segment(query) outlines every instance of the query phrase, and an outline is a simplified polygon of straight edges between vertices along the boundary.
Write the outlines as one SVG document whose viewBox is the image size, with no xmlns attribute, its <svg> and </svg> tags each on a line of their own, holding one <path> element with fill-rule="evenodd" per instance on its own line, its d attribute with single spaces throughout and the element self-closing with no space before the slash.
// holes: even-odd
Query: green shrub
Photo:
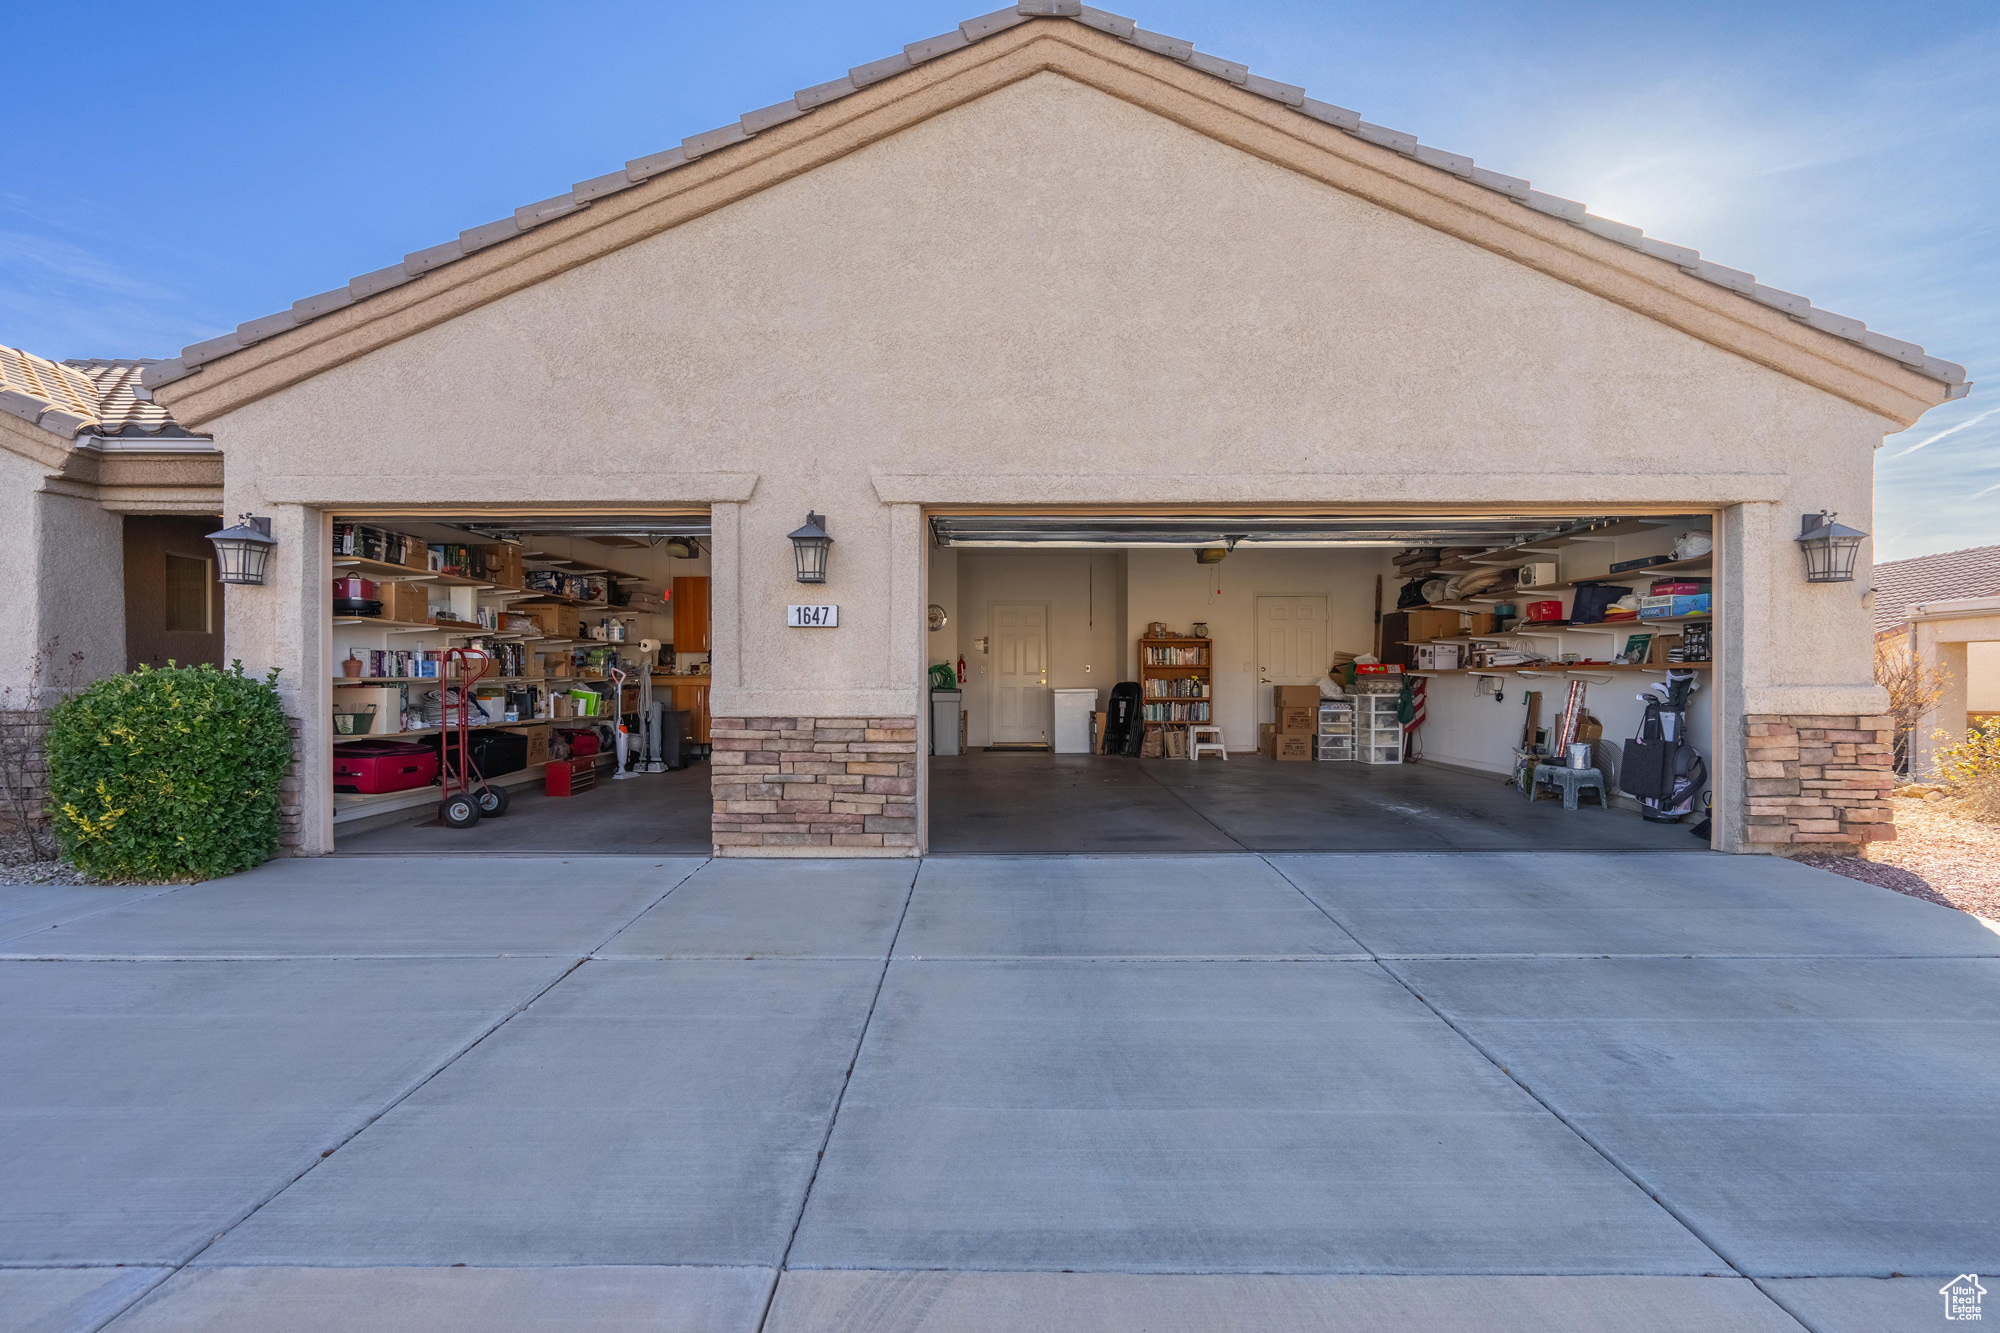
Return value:
<svg viewBox="0 0 2000 1333">
<path fill-rule="evenodd" d="M 275 687 L 276 671 L 263 681 L 245 677 L 240 662 L 226 672 L 210 665 L 148 669 L 100 681 L 52 709 L 46 743 L 49 803 L 62 853 L 77 866 L 100 877 L 150 881 L 209 878 L 248 869 L 277 852 L 279 784 L 292 755 L 289 729 Z"/>
<path fill-rule="evenodd" d="M 1959 813 L 1982 822 L 2000 823 L 2000 728 L 1972 726 L 1963 739 L 1939 748 L 1933 757 L 1937 776 L 1949 784 L 1957 800 Z M 1938 741 L 1950 741 L 1947 732 L 1933 733 Z"/>
</svg>

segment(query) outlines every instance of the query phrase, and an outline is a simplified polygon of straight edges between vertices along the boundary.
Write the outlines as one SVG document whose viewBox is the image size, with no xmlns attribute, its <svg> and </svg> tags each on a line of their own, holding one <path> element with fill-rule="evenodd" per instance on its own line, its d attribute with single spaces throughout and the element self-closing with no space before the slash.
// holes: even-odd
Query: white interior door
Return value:
<svg viewBox="0 0 2000 1333">
<path fill-rule="evenodd" d="M 991 744 L 1047 744 L 1051 722 L 1051 698 L 1047 686 L 1047 607 L 1042 604 L 997 603 L 992 606 L 993 716 Z"/>
<path fill-rule="evenodd" d="M 1327 597 L 1322 594 L 1308 595 L 1258 595 L 1254 611 L 1257 619 L 1259 682 L 1264 685 L 1301 685 L 1315 683 L 1327 670 L 1330 662 Z M 1259 719 L 1269 720 L 1272 708 L 1270 690 L 1260 690 Z"/>
</svg>

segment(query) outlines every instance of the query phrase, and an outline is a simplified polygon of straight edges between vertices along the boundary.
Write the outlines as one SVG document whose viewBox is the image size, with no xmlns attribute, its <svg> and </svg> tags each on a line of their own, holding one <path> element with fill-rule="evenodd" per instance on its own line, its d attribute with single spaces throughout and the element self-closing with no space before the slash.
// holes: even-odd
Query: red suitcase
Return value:
<svg viewBox="0 0 2000 1333">
<path fill-rule="evenodd" d="M 578 758 L 597 755 L 602 748 L 599 737 L 595 730 L 573 729 L 558 729 L 560 735 L 569 743 L 572 755 Z"/>
<path fill-rule="evenodd" d="M 429 746 L 391 741 L 375 741 L 336 745 L 333 750 L 334 791 L 345 794 L 380 794 L 425 787 L 438 782 L 440 766 L 438 750 Z"/>
</svg>

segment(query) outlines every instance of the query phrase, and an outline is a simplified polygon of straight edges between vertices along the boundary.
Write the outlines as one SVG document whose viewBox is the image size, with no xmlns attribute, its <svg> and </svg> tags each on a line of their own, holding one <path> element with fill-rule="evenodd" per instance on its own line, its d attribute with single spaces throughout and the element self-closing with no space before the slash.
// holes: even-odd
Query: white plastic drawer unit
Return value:
<svg viewBox="0 0 2000 1333">
<path fill-rule="evenodd" d="M 1315 757 L 1322 761 L 1354 762 L 1355 758 L 1356 713 L 1354 699 L 1344 696 L 1331 699 L 1322 699 L 1318 712 Z"/>
<path fill-rule="evenodd" d="M 1373 764 L 1401 764 L 1403 750 L 1403 727 L 1397 716 L 1400 696 L 1392 694 L 1370 694 L 1356 697 L 1357 711 L 1357 744 L 1362 762 Z"/>
</svg>

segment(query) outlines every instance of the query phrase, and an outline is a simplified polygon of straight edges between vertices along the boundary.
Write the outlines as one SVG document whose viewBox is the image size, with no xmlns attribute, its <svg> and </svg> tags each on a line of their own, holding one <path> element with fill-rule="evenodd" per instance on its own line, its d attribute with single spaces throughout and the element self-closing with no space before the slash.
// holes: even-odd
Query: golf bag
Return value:
<svg viewBox="0 0 2000 1333">
<path fill-rule="evenodd" d="M 1697 686 L 1693 672 L 1676 671 L 1638 697 L 1647 704 L 1638 735 L 1625 744 L 1619 767 L 1618 785 L 1627 794 L 1640 799 L 1643 818 L 1651 822 L 1673 823 L 1694 809 L 1707 783 L 1706 763 L 1686 738 L 1688 697 Z"/>
<path fill-rule="evenodd" d="M 1140 724 L 1140 685 L 1136 682 L 1120 682 L 1110 692 L 1105 724 L 1104 753 L 1137 756 L 1143 737 L 1143 728 Z"/>
</svg>

